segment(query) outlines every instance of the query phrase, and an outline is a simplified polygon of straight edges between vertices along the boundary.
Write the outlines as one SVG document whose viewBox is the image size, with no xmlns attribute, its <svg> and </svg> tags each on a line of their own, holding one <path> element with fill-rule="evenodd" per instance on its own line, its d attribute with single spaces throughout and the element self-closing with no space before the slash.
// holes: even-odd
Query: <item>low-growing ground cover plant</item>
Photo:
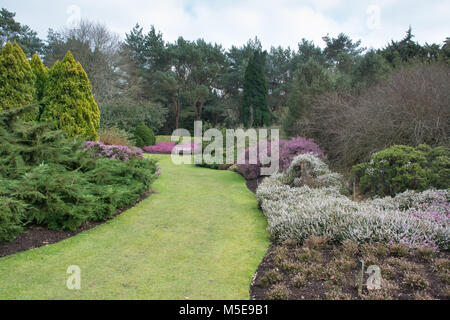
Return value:
<svg viewBox="0 0 450 320">
<path fill-rule="evenodd" d="M 421 248 L 412 249 L 404 245 L 380 243 L 376 244 L 360 244 L 354 241 L 346 240 L 340 245 L 332 245 L 327 237 L 310 236 L 301 246 L 296 240 L 290 239 L 282 243 L 272 246 L 260 266 L 251 287 L 251 298 L 255 300 L 267 299 L 280 300 L 388 300 L 396 299 L 403 300 L 417 300 L 450 299 L 449 287 L 450 263 L 448 252 L 438 252 Z M 370 266 L 377 266 L 380 271 L 380 287 L 371 289 L 367 285 L 368 279 L 373 274 L 367 273 Z M 361 261 L 364 261 L 364 273 L 361 275 Z"/>
<path fill-rule="evenodd" d="M 311 236 L 328 236 L 332 243 L 341 243 L 346 240 L 351 240 L 360 243 L 375 242 L 388 243 L 400 243 L 413 247 L 439 248 L 445 250 L 449 248 L 450 232 L 450 217 L 449 212 L 450 190 L 430 190 L 423 193 L 408 193 L 399 195 L 395 198 L 389 198 L 371 200 L 359 203 L 350 200 L 339 192 L 342 185 L 342 180 L 340 176 L 331 172 L 325 164 L 315 156 L 309 154 L 296 157 L 286 173 L 276 174 L 264 180 L 257 190 L 257 199 L 259 204 L 268 220 L 268 229 L 274 241 L 279 242 L 289 239 L 295 239 L 301 243 Z"/>
<path fill-rule="evenodd" d="M 147 146 L 143 148 L 144 152 L 152 154 L 171 154 L 173 149 L 176 145 L 176 143 L 174 142 L 161 142 L 157 143 L 153 146 Z"/>
<path fill-rule="evenodd" d="M 93 157 L 100 157 L 110 159 L 114 159 L 124 161 L 131 159 L 143 159 L 143 153 L 142 149 L 135 147 L 131 147 L 120 145 L 106 145 L 100 142 L 85 141 L 83 144 L 84 148 L 84 151 L 91 150 Z"/>
<path fill-rule="evenodd" d="M 196 142 L 192 142 L 181 144 L 177 144 L 177 142 L 168 142 L 165 141 L 156 143 L 154 146 L 147 146 L 143 148 L 144 152 L 151 154 L 171 154 L 175 148 L 175 152 L 181 154 L 184 152 L 189 152 L 192 154 L 194 154 L 202 151 L 200 146 Z"/>
<path fill-rule="evenodd" d="M 301 154 L 312 154 L 320 158 L 324 157 L 324 152 L 312 139 L 308 139 L 301 137 L 295 137 L 289 140 L 282 140 L 280 143 L 280 167 L 282 171 L 286 171 L 289 167 L 294 159 L 296 157 Z"/>
<path fill-rule="evenodd" d="M 289 167 L 296 156 L 303 154 L 312 154 L 318 157 L 324 157 L 324 152 L 313 140 L 300 137 L 296 137 L 289 140 L 279 140 L 279 163 L 280 171 L 286 171 Z M 241 158 L 245 159 L 244 163 L 237 165 L 239 174 L 240 173 L 248 180 L 258 179 L 261 175 L 261 169 L 262 165 L 259 158 L 257 164 L 249 164 L 249 153 L 252 151 L 258 150 L 256 146 L 245 150 L 245 152 Z M 270 157 L 271 151 L 271 143 L 267 142 L 267 152 Z"/>
<path fill-rule="evenodd" d="M 261 159 L 258 157 L 256 164 L 250 163 L 250 152 L 254 152 L 258 154 L 259 150 L 259 146 L 254 146 L 252 147 L 246 148 L 242 155 L 239 156 L 239 160 L 237 166 L 237 171 L 247 180 L 253 180 L 258 179 L 261 175 L 261 170 L 262 166 Z M 267 142 L 267 155 L 271 157 L 272 144 L 271 142 Z M 281 140 L 279 142 L 280 149 L 285 141 Z"/>
<path fill-rule="evenodd" d="M 36 224 L 46 226 L 52 229 L 74 230 L 86 222 L 109 218 L 120 208 L 133 204 L 143 193 L 147 192 L 155 179 L 157 170 L 156 161 L 135 157 L 125 161 L 128 155 L 119 160 L 106 158 L 95 154 L 93 150 L 85 150 L 81 142 L 66 138 L 64 131 L 52 131 L 47 124 L 25 123 L 19 120 L 18 115 L 31 111 L 29 107 L 8 110 L 0 113 L 0 203 L 0 242 L 11 240 L 28 224 Z"/>
<path fill-rule="evenodd" d="M 431 188 L 445 189 L 450 188 L 450 150 L 444 146 L 433 148 L 427 145 L 420 145 L 416 148 L 408 146 L 397 145 L 374 154 L 371 158 L 370 162 L 357 165 L 353 167 L 353 173 L 359 181 L 359 189 L 364 194 L 375 196 L 395 195 L 406 190 L 415 190 L 422 191 Z"/>
</svg>

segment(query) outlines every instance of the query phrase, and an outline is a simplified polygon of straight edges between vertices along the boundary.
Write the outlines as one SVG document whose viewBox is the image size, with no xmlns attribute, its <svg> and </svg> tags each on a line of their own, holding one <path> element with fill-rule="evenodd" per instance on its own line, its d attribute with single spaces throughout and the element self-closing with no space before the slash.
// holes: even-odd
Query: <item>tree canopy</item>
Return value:
<svg viewBox="0 0 450 320">
<path fill-rule="evenodd" d="M 13 42 L 15 41 L 19 44 L 26 55 L 29 59 L 35 53 L 41 54 L 43 52 L 44 42 L 38 37 L 36 32 L 31 29 L 26 25 L 21 24 L 15 20 L 15 13 L 11 12 L 4 8 L 0 9 L 0 47 L 3 47 L 8 41 Z"/>
</svg>

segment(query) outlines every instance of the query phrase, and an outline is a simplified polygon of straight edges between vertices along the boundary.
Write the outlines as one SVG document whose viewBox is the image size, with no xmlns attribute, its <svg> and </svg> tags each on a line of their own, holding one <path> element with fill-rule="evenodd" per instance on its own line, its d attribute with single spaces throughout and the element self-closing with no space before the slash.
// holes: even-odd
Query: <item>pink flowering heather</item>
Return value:
<svg viewBox="0 0 450 320">
<path fill-rule="evenodd" d="M 130 159 L 143 159 L 143 152 L 140 148 L 124 146 L 105 145 L 100 142 L 87 141 L 83 143 L 84 151 L 91 150 L 93 151 L 93 157 L 104 157 L 110 159 L 114 159 L 122 161 L 126 161 Z"/>
<path fill-rule="evenodd" d="M 191 152 L 191 154 L 195 154 L 203 152 L 202 151 L 201 147 L 198 143 L 192 142 L 191 143 L 187 143 L 182 145 L 178 145 L 175 147 L 177 152 L 180 152 L 180 154 L 182 150 L 185 150 L 187 152 Z"/>
<path fill-rule="evenodd" d="M 436 195 L 434 199 L 431 199 L 427 202 L 425 201 L 418 204 L 412 209 L 409 210 L 413 216 L 418 217 L 424 219 L 428 219 L 433 221 L 437 223 L 448 224 L 450 221 L 450 205 L 449 201 L 442 191 L 435 191 L 434 194 Z"/>
<path fill-rule="evenodd" d="M 158 143 L 154 146 L 148 146 L 143 148 L 144 152 L 151 154 L 171 154 L 174 149 L 177 149 L 174 151 L 180 152 L 180 154 L 182 150 L 190 151 L 194 153 L 196 153 L 201 152 L 201 148 L 198 144 L 193 142 L 184 144 L 182 145 L 176 145 L 175 142 L 161 142 L 159 143 Z"/>
<path fill-rule="evenodd" d="M 148 146 L 143 148 L 144 152 L 152 154 L 171 154 L 173 149 L 176 145 L 175 142 L 160 142 L 153 146 Z"/>
<path fill-rule="evenodd" d="M 289 167 L 295 157 L 301 154 L 312 154 L 320 158 L 324 157 L 324 152 L 312 139 L 308 139 L 300 137 L 297 137 L 287 141 L 285 140 L 280 140 L 280 169 L 285 172 Z"/>
<path fill-rule="evenodd" d="M 312 154 L 320 158 L 324 157 L 324 151 L 312 140 L 299 137 L 288 140 L 279 140 L 280 145 L 279 154 L 279 160 L 280 170 L 284 172 L 288 169 L 295 157 L 301 154 Z M 249 164 L 249 153 L 257 150 L 257 147 L 252 147 L 247 149 L 241 159 L 245 159 L 245 164 L 238 164 L 238 171 L 248 180 L 259 179 L 262 166 L 258 158 L 258 164 Z M 267 145 L 268 151 L 267 153 L 270 158 L 271 152 L 271 144 L 270 141 Z"/>
<path fill-rule="evenodd" d="M 250 157 L 250 153 L 258 152 L 260 146 L 249 147 L 249 148 L 245 150 L 242 156 L 238 158 L 238 162 L 237 169 L 238 167 L 238 172 L 242 174 L 246 180 L 253 180 L 259 178 L 261 174 L 261 169 L 262 165 L 258 155 L 257 164 L 250 164 L 249 161 Z M 269 141 L 267 144 L 267 154 L 270 158 L 271 154 L 271 144 Z M 280 139 L 280 150 L 282 145 L 285 141 Z"/>
</svg>

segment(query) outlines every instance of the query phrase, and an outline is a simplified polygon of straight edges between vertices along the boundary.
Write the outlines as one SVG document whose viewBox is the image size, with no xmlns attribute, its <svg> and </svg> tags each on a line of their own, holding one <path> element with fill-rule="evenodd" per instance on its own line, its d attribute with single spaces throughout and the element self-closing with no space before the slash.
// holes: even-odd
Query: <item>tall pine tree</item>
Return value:
<svg viewBox="0 0 450 320">
<path fill-rule="evenodd" d="M 244 94 L 242 108 L 242 118 L 245 128 L 268 126 L 270 123 L 270 112 L 267 100 L 268 96 L 267 83 L 265 73 L 266 52 L 261 52 L 260 50 L 256 50 L 250 60 L 245 73 L 244 82 Z"/>
<path fill-rule="evenodd" d="M 35 77 L 32 71 L 30 64 L 21 48 L 16 42 L 12 43 L 8 42 L 2 49 L 0 55 L 0 110 L 6 110 L 32 104 L 35 99 Z M 24 119 L 29 120 L 33 120 L 34 112 L 24 116 Z"/>
<path fill-rule="evenodd" d="M 301 127 L 301 120 L 304 120 L 317 98 L 321 96 L 323 93 L 332 88 L 333 82 L 330 72 L 314 59 L 310 59 L 307 63 L 303 63 L 299 65 L 291 85 L 287 112 L 283 120 L 282 126 L 285 134 L 289 136 L 296 136 L 302 134 Z"/>
<path fill-rule="evenodd" d="M 45 95 L 43 100 L 44 108 L 39 121 L 54 123 L 57 129 L 65 130 L 67 137 L 76 137 L 87 140 L 97 140 L 98 136 L 97 133 L 100 123 L 100 111 L 93 97 L 91 85 L 86 73 L 80 63 L 76 62 L 69 51 L 61 62 L 57 61 L 53 67 L 49 70 L 48 85 L 45 91 Z"/>
</svg>

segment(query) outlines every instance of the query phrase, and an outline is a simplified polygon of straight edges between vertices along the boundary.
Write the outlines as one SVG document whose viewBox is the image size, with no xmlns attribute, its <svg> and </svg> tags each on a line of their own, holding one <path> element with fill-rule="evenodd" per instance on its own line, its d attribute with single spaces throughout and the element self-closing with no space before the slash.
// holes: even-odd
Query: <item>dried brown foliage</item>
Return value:
<svg viewBox="0 0 450 320">
<path fill-rule="evenodd" d="M 450 65 L 443 63 L 433 64 L 418 64 L 401 68 L 394 71 L 388 80 L 376 86 L 367 89 L 359 95 L 340 92 L 330 92 L 314 105 L 308 118 L 301 122 L 297 123 L 297 131 L 301 134 L 315 139 L 327 152 L 330 159 L 341 165 L 351 165 L 368 159 L 372 153 L 379 151 L 393 145 L 399 144 L 415 146 L 422 143 L 426 143 L 433 146 L 440 145 L 450 145 Z"/>
</svg>

